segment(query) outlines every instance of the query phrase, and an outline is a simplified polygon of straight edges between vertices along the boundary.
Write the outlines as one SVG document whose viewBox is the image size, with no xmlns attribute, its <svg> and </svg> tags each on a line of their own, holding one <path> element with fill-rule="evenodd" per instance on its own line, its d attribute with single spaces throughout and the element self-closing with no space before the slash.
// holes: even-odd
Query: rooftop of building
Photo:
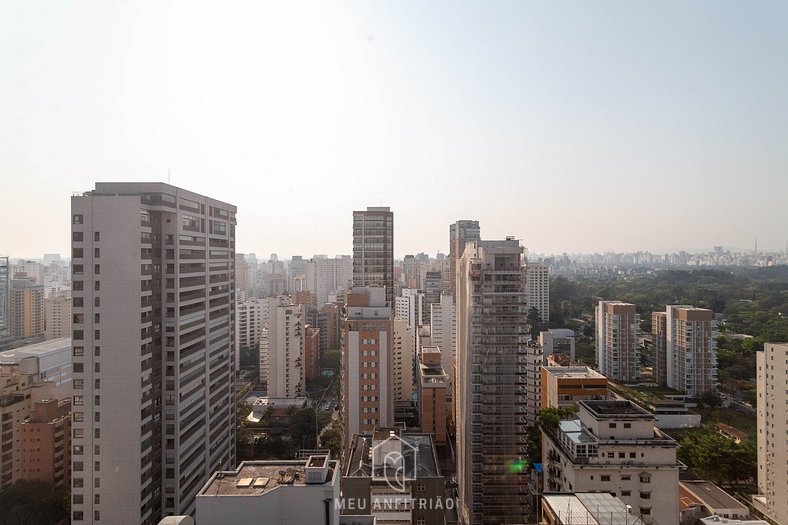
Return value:
<svg viewBox="0 0 788 525">
<path fill-rule="evenodd" d="M 60 351 L 67 348 L 71 349 L 71 338 L 65 337 L 36 343 L 0 352 L 0 362 L 15 362 L 21 358 L 35 356 L 40 356 Z"/>
<path fill-rule="evenodd" d="M 733 508 L 742 509 L 742 513 L 747 511 L 747 506 L 742 503 L 713 483 L 705 480 L 698 480 L 694 481 L 679 481 L 679 487 L 680 505 L 684 504 L 685 497 L 689 501 L 694 501 L 704 505 L 711 509 L 729 509 Z"/>
<path fill-rule="evenodd" d="M 625 503 L 606 492 L 579 492 L 575 493 L 544 493 L 542 500 L 544 505 L 556 518 L 555 525 L 625 525 L 636 523 L 639 517 L 629 511 Z"/>
<path fill-rule="evenodd" d="M 436 346 L 422 346 L 421 348 L 421 352 L 424 353 L 435 353 L 440 354 L 441 352 L 440 347 Z"/>
<path fill-rule="evenodd" d="M 414 472 L 417 478 L 441 477 L 437 455 L 432 434 L 401 432 L 397 433 L 391 429 L 380 428 L 375 430 L 372 434 L 354 435 L 343 476 L 352 477 L 373 477 L 372 455 L 373 441 L 380 443 L 392 437 L 392 432 L 403 441 L 403 455 L 407 471 Z"/>
<path fill-rule="evenodd" d="M 699 518 L 699 523 L 703 525 L 769 525 L 768 521 L 760 520 L 741 520 L 729 518 L 726 518 L 716 515 Z"/>
<path fill-rule="evenodd" d="M 652 414 L 631 401 L 625 400 L 587 400 L 579 402 L 581 409 L 585 408 L 591 415 L 598 419 L 655 419 Z"/>
<path fill-rule="evenodd" d="M 314 463 L 316 456 L 311 456 L 306 460 L 286 461 L 282 460 L 262 461 L 243 461 L 235 471 L 221 471 L 214 474 L 198 493 L 198 496 L 252 496 L 265 494 L 281 486 L 332 485 L 337 481 L 336 476 L 339 466 L 339 461 L 330 461 L 327 456 L 317 456 L 328 463 L 328 469 L 324 483 L 307 483 L 306 468 L 324 468 L 323 464 L 318 465 Z"/>
<path fill-rule="evenodd" d="M 587 366 L 548 366 L 543 368 L 549 373 L 559 378 L 573 378 L 571 379 L 582 378 L 605 379 L 607 378 L 605 376 Z"/>
<path fill-rule="evenodd" d="M 741 431 L 727 424 L 723 423 L 716 423 L 715 427 L 723 433 L 737 439 L 744 439 L 748 438 L 749 434 L 747 432 Z"/>
</svg>

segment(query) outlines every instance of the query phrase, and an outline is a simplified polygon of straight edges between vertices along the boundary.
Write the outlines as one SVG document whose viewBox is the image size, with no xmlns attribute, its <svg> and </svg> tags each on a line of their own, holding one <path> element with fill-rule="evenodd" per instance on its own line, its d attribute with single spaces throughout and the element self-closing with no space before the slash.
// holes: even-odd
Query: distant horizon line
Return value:
<svg viewBox="0 0 788 525">
<path fill-rule="evenodd" d="M 538 257 L 562 257 L 566 255 L 570 257 L 600 255 L 618 255 L 647 254 L 658 256 L 677 254 L 683 252 L 689 255 L 701 255 L 714 254 L 714 250 L 686 249 L 669 251 L 665 250 L 654 250 L 640 249 L 632 251 L 612 251 L 578 252 L 542 253 L 530 250 L 525 246 L 528 253 L 527 258 Z M 282 261 L 289 260 L 298 255 L 307 261 L 321 255 L 330 259 L 338 257 L 352 257 L 351 253 L 336 253 L 332 255 L 321 253 L 315 253 L 310 256 L 305 256 L 301 254 L 281 255 L 276 252 L 267 252 L 266 257 L 270 258 L 270 255 L 277 255 L 277 260 Z M 7 257 L 11 260 L 43 260 L 46 255 L 56 255 L 64 259 L 72 258 L 59 252 L 45 252 L 39 256 L 16 255 L 0 253 L 0 258 Z M 430 259 L 434 259 L 439 252 L 448 258 L 449 251 L 442 251 L 434 252 L 415 252 L 393 257 L 401 262 L 408 255 L 416 256 L 421 253 L 428 255 Z M 733 254 L 755 255 L 754 250 L 728 247 L 723 246 L 723 251 Z M 788 255 L 787 250 L 783 249 L 758 249 L 758 255 Z M 236 251 L 235 254 L 265 254 L 265 252 L 255 251 Z M 481 239 L 485 240 L 496 240 L 494 239 Z M 267 262 L 269 258 L 262 261 Z"/>
</svg>

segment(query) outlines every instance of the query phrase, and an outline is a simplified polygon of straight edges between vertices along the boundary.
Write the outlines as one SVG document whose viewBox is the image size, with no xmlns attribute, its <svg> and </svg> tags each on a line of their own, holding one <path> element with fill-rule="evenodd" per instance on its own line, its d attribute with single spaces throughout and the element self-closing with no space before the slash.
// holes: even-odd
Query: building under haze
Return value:
<svg viewBox="0 0 788 525">
<path fill-rule="evenodd" d="M 457 267 L 458 261 L 462 256 L 467 242 L 470 241 L 480 240 L 480 230 L 479 221 L 475 220 L 460 220 L 450 225 L 450 235 L 449 241 L 450 251 L 449 255 L 450 273 L 451 274 L 449 283 L 452 297 L 456 299 Z"/>
<path fill-rule="evenodd" d="M 386 287 L 385 294 L 386 300 L 390 306 L 394 304 L 394 295 L 393 218 L 393 214 L 388 207 L 367 207 L 366 211 L 353 211 L 353 287 L 374 285 Z"/>
<path fill-rule="evenodd" d="M 71 336 L 71 306 L 72 300 L 70 292 L 58 292 L 55 296 L 44 299 L 45 339 L 50 340 Z"/>
<path fill-rule="evenodd" d="M 235 206 L 163 183 L 96 183 L 95 190 L 71 198 L 73 293 L 73 399 L 72 461 L 83 469 L 72 469 L 72 523 L 156 524 L 163 515 L 194 514 L 196 494 L 214 471 L 235 467 L 235 223 Z"/>
<path fill-rule="evenodd" d="M 528 307 L 536 309 L 539 314 L 542 329 L 547 329 L 549 322 L 549 265 L 535 262 L 526 262 L 526 283 L 528 295 Z"/>
<path fill-rule="evenodd" d="M 43 336 L 45 334 L 44 289 L 43 285 L 35 283 L 31 278 L 10 280 L 10 336 L 22 338 Z"/>
<path fill-rule="evenodd" d="M 457 396 L 457 465 L 457 477 L 459 485 L 459 512 L 464 523 L 479 524 L 497 524 L 521 521 L 528 511 L 525 474 L 508 472 L 511 463 L 527 456 L 528 416 L 527 394 L 528 358 L 527 294 L 522 266 L 523 249 L 514 237 L 497 241 L 476 241 L 466 246 L 457 271 L 457 371 L 455 376 Z"/>
<path fill-rule="evenodd" d="M 640 379 L 640 350 L 639 339 L 640 329 L 639 325 L 640 321 L 635 305 L 618 301 L 600 301 L 595 309 L 596 325 L 596 355 L 597 363 L 600 373 L 612 380 L 626 382 L 634 382 Z"/>
</svg>

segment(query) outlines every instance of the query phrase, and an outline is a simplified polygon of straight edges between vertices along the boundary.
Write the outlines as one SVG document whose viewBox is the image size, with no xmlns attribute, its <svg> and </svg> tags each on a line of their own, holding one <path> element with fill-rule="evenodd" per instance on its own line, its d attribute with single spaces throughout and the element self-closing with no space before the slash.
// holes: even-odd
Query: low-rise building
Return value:
<svg viewBox="0 0 788 525">
<path fill-rule="evenodd" d="M 36 358 L 25 358 L 20 364 L 6 365 L 0 364 L 0 452 L 0 489 L 9 486 L 22 478 L 22 425 L 32 415 L 35 403 L 51 397 L 52 382 L 41 382 L 38 375 L 37 362 Z"/>
<path fill-rule="evenodd" d="M 565 492 L 600 491 L 609 492 L 632 506 L 645 524 L 656 523 L 661 524 L 675 523 L 679 520 L 678 501 L 678 478 L 680 465 L 676 459 L 677 442 L 654 427 L 655 416 L 630 401 L 580 401 L 578 418 L 560 421 L 556 429 L 543 425 L 543 444 L 544 492 Z"/>
<path fill-rule="evenodd" d="M 553 525 L 622 525 L 637 524 L 639 520 L 638 515 L 634 514 L 628 505 L 608 493 L 602 492 L 579 492 L 575 493 L 557 493 L 545 494 L 542 498 L 542 523 Z"/>
<path fill-rule="evenodd" d="M 679 504 L 681 511 L 681 525 L 694 525 L 701 518 L 716 516 L 727 519 L 746 520 L 751 516 L 748 507 L 740 502 L 715 484 L 708 481 L 700 480 L 696 481 L 683 481 L 679 483 Z"/>
<path fill-rule="evenodd" d="M 297 525 L 317 523 L 332 525 L 339 525 L 339 507 L 336 503 L 340 498 L 339 471 L 339 462 L 330 460 L 329 455 L 314 455 L 303 461 L 243 461 L 236 470 L 216 472 L 196 495 L 196 520 L 201 525 L 223 525 L 229 523 L 236 525 L 267 523 L 282 525 Z"/>
<path fill-rule="evenodd" d="M 342 479 L 341 514 L 370 514 L 381 524 L 444 525 L 447 505 L 446 498 L 445 481 L 441 474 L 432 434 L 404 432 L 398 429 L 383 428 L 375 429 L 371 434 L 353 435 Z"/>
<path fill-rule="evenodd" d="M 548 366 L 541 369 L 542 376 L 541 403 L 541 408 L 560 408 L 576 406 L 579 401 L 590 400 L 603 400 L 608 398 L 608 385 L 607 378 L 589 367 L 583 366 Z"/>
<path fill-rule="evenodd" d="M 70 487 L 70 472 L 71 450 L 70 440 L 71 400 L 45 399 L 34 404 L 32 414 L 21 426 L 20 467 L 20 479 L 43 482 L 55 489 Z M 76 457 L 75 462 L 79 461 L 81 457 Z"/>
</svg>

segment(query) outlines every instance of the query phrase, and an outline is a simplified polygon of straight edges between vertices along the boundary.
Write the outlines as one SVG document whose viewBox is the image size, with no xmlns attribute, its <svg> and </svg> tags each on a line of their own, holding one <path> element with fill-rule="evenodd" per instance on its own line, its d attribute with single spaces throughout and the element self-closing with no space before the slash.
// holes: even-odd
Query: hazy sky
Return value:
<svg viewBox="0 0 788 525">
<path fill-rule="evenodd" d="M 0 10 L 0 253 L 35 257 L 47 252 L 69 252 L 69 195 L 108 180 L 166 181 L 170 169 L 173 184 L 238 205 L 238 251 L 282 255 L 351 252 L 351 210 L 383 204 L 395 211 L 395 254 L 448 251 L 448 224 L 458 219 L 480 219 L 483 239 L 515 235 L 535 252 L 709 249 L 715 244 L 743 248 L 782 249 L 788 237 L 788 2 L 525 2 L 292 2 L 209 3 L 150 1 L 103 2 L 2 0 Z"/>
</svg>

